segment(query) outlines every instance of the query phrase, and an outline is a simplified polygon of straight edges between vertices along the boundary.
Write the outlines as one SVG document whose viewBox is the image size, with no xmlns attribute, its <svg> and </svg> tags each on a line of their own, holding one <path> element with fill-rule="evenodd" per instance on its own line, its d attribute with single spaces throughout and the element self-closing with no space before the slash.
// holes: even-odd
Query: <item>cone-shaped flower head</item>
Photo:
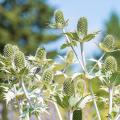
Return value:
<svg viewBox="0 0 120 120">
<path fill-rule="evenodd" d="M 112 35 L 108 35 L 104 38 L 103 43 L 102 41 L 99 45 L 102 50 L 106 52 L 111 52 L 114 48 L 114 41 L 115 41 L 113 36 Z"/>
<path fill-rule="evenodd" d="M 68 52 L 66 58 L 66 62 L 69 64 L 73 63 L 74 59 L 74 54 L 72 50 L 71 50 L 69 51 Z"/>
<path fill-rule="evenodd" d="M 75 110 L 73 113 L 73 120 L 82 120 L 82 110 Z"/>
<path fill-rule="evenodd" d="M 47 59 L 46 58 L 46 52 L 44 48 L 38 48 L 36 52 L 35 57 L 41 60 Z"/>
<path fill-rule="evenodd" d="M 82 17 L 78 20 L 77 27 L 77 31 L 81 34 L 85 36 L 87 35 L 88 28 L 88 24 L 87 19 L 88 18 Z"/>
<path fill-rule="evenodd" d="M 67 79 L 66 79 L 63 85 L 63 89 L 64 93 L 68 95 L 69 96 L 71 96 L 75 93 L 74 82 L 70 80 L 72 79 L 69 78 Z"/>
<path fill-rule="evenodd" d="M 43 74 L 42 79 L 43 81 L 48 82 L 52 81 L 54 76 L 53 71 L 50 69 L 46 69 Z"/>
<path fill-rule="evenodd" d="M 112 71 L 110 72 L 115 73 L 117 70 L 117 63 L 116 59 L 112 56 L 110 56 L 106 58 L 104 64 L 104 70 L 107 71 Z"/>
<path fill-rule="evenodd" d="M 58 9 L 55 13 L 55 21 L 58 28 L 63 28 L 65 26 L 65 22 L 63 12 L 59 10 Z"/>
<path fill-rule="evenodd" d="M 12 59 L 14 55 L 14 50 L 12 45 L 11 44 L 7 44 L 6 46 L 5 44 L 4 51 L 4 56 L 8 58 Z"/>
<path fill-rule="evenodd" d="M 17 69 L 21 69 L 25 67 L 25 57 L 24 53 L 20 51 L 16 51 L 14 58 L 14 63 Z"/>
</svg>

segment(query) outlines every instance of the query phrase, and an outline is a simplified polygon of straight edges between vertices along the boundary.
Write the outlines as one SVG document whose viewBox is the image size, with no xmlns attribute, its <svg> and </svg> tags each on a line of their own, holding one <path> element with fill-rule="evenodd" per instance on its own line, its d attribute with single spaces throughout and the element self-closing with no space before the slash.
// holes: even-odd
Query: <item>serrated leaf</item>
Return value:
<svg viewBox="0 0 120 120">
<path fill-rule="evenodd" d="M 65 48 L 73 46 L 77 46 L 77 42 L 76 41 L 72 41 L 69 43 L 64 43 L 61 47 L 61 49 L 65 49 Z"/>
<path fill-rule="evenodd" d="M 68 32 L 64 33 L 69 37 L 69 39 L 73 40 L 77 40 L 78 42 L 79 38 L 79 37 L 77 33 L 75 32 Z"/>
</svg>

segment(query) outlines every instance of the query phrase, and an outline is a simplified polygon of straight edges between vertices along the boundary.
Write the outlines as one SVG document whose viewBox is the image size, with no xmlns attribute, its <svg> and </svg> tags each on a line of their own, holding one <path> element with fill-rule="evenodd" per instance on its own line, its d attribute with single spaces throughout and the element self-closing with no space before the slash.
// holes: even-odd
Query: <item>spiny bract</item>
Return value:
<svg viewBox="0 0 120 120">
<path fill-rule="evenodd" d="M 46 58 L 46 52 L 44 48 L 38 48 L 36 52 L 35 57 L 41 60 L 47 59 Z"/>
<path fill-rule="evenodd" d="M 104 65 L 104 69 L 105 71 L 109 71 L 113 73 L 117 71 L 117 63 L 116 59 L 112 56 L 108 56 L 105 60 Z"/>
<path fill-rule="evenodd" d="M 20 51 L 16 51 L 14 58 L 14 63 L 17 69 L 21 69 L 25 67 L 25 57 L 24 53 Z"/>
<path fill-rule="evenodd" d="M 112 35 L 108 35 L 104 38 L 103 43 L 102 41 L 99 45 L 102 50 L 106 52 L 110 52 L 113 51 L 114 47 L 114 41 L 115 41 L 113 36 Z"/>
<path fill-rule="evenodd" d="M 63 85 L 63 90 L 66 95 L 71 96 L 73 95 L 75 91 L 74 88 L 74 82 L 70 80 L 72 79 L 69 78 L 67 79 L 66 79 Z"/>
<path fill-rule="evenodd" d="M 85 36 L 87 35 L 88 28 L 88 24 L 87 19 L 88 18 L 82 17 L 78 20 L 77 27 L 77 31 L 81 34 Z"/>
</svg>

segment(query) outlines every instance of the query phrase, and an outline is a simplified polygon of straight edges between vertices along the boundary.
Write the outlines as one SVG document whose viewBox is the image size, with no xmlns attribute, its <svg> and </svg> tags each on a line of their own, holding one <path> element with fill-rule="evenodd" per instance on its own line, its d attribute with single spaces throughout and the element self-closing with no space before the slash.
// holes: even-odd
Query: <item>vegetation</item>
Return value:
<svg viewBox="0 0 120 120">
<path fill-rule="evenodd" d="M 47 112 L 48 115 L 50 115 L 47 111 L 49 106 L 47 105 L 50 101 L 55 107 L 59 117 L 54 119 L 64 120 L 61 114 L 60 108 L 62 108 L 68 113 L 66 116 L 66 120 L 77 120 L 88 119 L 85 115 L 85 108 L 92 108 L 93 103 L 95 110 L 95 115 L 91 113 L 92 119 L 105 120 L 119 120 L 120 115 L 119 111 L 120 103 L 120 83 L 119 76 L 120 76 L 118 64 L 116 58 L 110 55 L 111 56 L 104 57 L 111 52 L 120 51 L 115 45 L 115 38 L 111 35 L 107 35 L 102 42 L 98 45 L 101 50 L 103 50 L 103 54 L 99 60 L 91 59 L 90 58 L 91 62 L 96 63 L 88 70 L 88 63 L 84 51 L 84 44 L 95 38 L 99 32 L 88 33 L 88 22 L 86 18 L 82 17 L 78 20 L 77 27 L 75 32 L 66 32 L 65 28 L 68 24 L 68 20 L 65 20 L 64 16 L 61 10 L 55 11 L 55 22 L 49 25 L 50 27 L 60 29 L 62 33 L 66 38 L 66 42 L 61 46 L 61 49 L 68 48 L 68 52 L 64 57 L 60 56 L 60 60 L 56 61 L 53 59 L 48 59 L 46 51 L 44 48 L 38 48 L 35 55 L 31 56 L 26 56 L 20 50 L 17 46 L 9 44 L 5 45 L 2 56 L 0 54 L 0 72 L 2 81 L 1 82 L 2 95 L 8 105 L 11 104 L 19 115 L 19 120 L 29 120 L 32 115 L 34 115 L 35 119 L 41 120 L 42 115 Z M 95 95 L 92 87 L 94 80 L 98 80 L 101 84 L 97 87 L 103 92 L 99 95 Z M 107 107 L 107 115 L 102 117 L 102 113 L 98 107 L 97 103 L 105 104 Z M 71 73 L 68 72 L 70 67 L 75 64 L 81 68 L 81 72 L 76 72 L 72 71 Z M 81 52 L 78 54 L 75 50 L 80 48 Z"/>
</svg>

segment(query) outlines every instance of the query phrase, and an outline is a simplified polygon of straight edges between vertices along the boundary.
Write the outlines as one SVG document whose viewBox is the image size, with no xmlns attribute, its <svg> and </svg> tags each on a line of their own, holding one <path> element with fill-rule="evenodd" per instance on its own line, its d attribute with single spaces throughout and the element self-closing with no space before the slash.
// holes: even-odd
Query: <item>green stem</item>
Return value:
<svg viewBox="0 0 120 120">
<path fill-rule="evenodd" d="M 111 85 L 109 88 L 109 110 L 108 115 L 108 120 L 112 120 L 111 119 L 109 116 L 111 116 L 112 110 L 112 105 L 113 101 L 112 103 L 113 95 L 113 87 Z"/>
<path fill-rule="evenodd" d="M 89 84 L 90 86 L 90 90 L 92 97 L 95 109 L 97 114 L 98 120 L 101 120 L 100 114 L 98 109 L 95 97 L 92 87 L 92 84 L 91 79 Z"/>
<path fill-rule="evenodd" d="M 72 49 L 77 59 L 81 66 L 83 70 L 84 72 L 85 70 L 84 65 L 83 65 L 81 60 L 79 58 L 73 46 L 71 44 L 71 49 Z M 64 33 L 68 43 L 70 43 L 71 42 L 67 35 L 66 36 L 65 32 L 66 34 L 65 29 L 63 29 L 63 33 Z"/>
</svg>

